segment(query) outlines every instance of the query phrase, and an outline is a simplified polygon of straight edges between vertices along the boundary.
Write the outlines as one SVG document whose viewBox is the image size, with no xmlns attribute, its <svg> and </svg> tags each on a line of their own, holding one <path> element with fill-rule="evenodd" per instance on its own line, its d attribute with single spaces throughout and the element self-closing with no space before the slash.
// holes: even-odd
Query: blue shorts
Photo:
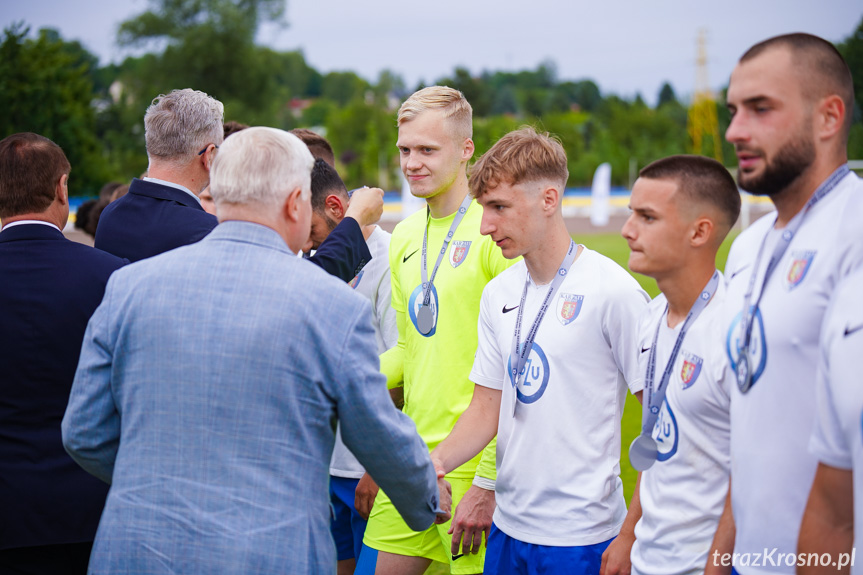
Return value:
<svg viewBox="0 0 863 575">
<path fill-rule="evenodd" d="M 358 513 L 354 505 L 356 488 L 360 479 L 353 479 L 330 476 L 330 494 L 332 511 L 331 530 L 337 551 L 337 557 L 338 561 L 359 557 L 366 525 L 366 521 Z"/>
<path fill-rule="evenodd" d="M 500 531 L 493 523 L 489 535 L 483 575 L 546 575 L 560 574 L 599 575 L 602 555 L 613 539 L 594 545 L 565 547 L 550 546 L 527 543 L 515 539 Z"/>
</svg>

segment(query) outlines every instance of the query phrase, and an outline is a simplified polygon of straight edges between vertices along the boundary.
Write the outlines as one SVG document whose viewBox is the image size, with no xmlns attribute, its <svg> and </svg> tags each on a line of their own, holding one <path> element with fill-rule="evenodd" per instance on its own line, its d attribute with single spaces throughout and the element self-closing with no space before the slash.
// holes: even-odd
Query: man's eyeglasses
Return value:
<svg viewBox="0 0 863 575">
<path fill-rule="evenodd" d="M 210 143 L 206 146 L 200 151 L 198 153 L 199 156 L 206 152 L 209 147 Z M 213 145 L 216 150 L 217 148 L 218 150 L 219 146 L 214 144 Z"/>
</svg>

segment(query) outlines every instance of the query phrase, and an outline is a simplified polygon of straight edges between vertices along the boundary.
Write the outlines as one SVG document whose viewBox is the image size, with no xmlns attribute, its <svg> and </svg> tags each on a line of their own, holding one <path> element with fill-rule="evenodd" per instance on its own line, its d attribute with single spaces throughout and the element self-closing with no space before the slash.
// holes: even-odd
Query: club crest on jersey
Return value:
<svg viewBox="0 0 863 575">
<path fill-rule="evenodd" d="M 450 251 L 449 261 L 453 268 L 457 267 L 462 263 L 463 263 L 467 256 L 471 245 L 471 241 L 453 241 Z"/>
<path fill-rule="evenodd" d="M 703 359 L 693 354 L 683 351 L 682 352 L 683 362 L 681 368 L 680 376 L 683 385 L 683 389 L 687 389 L 693 385 L 696 381 L 701 372 L 703 363 Z"/>
<path fill-rule="evenodd" d="M 353 289 L 356 289 L 360 282 L 362 278 L 364 270 L 362 270 L 349 282 L 349 286 Z"/>
<path fill-rule="evenodd" d="M 756 308 L 753 320 L 749 349 L 744 352 L 748 352 L 752 381 L 751 385 L 754 386 L 763 373 L 766 366 L 768 353 L 763 320 L 760 310 Z M 732 371 L 736 373 L 739 353 L 743 344 L 742 323 L 741 319 L 742 315 L 742 310 L 734 318 L 729 328 L 726 341 L 726 352 Z"/>
<path fill-rule="evenodd" d="M 583 304 L 584 296 L 567 293 L 561 293 L 556 304 L 557 314 L 557 319 L 565 326 L 573 322 L 579 315 Z"/>
<path fill-rule="evenodd" d="M 518 401 L 526 404 L 533 403 L 540 399 L 546 390 L 550 376 L 549 364 L 543 349 L 534 341 L 530 353 L 520 374 L 519 383 L 515 390 Z M 511 385 L 515 385 L 512 372 L 511 357 L 507 365 L 507 371 Z"/>
<path fill-rule="evenodd" d="M 652 435 L 657 445 L 658 452 L 657 461 L 666 461 L 677 453 L 679 441 L 679 432 L 675 415 L 670 407 L 666 398 L 663 403 L 657 420 Z"/>
<path fill-rule="evenodd" d="M 787 290 L 791 290 L 798 286 L 804 279 L 809 269 L 816 254 L 816 251 L 798 251 L 792 253 L 791 263 L 788 269 L 785 282 Z"/>
</svg>

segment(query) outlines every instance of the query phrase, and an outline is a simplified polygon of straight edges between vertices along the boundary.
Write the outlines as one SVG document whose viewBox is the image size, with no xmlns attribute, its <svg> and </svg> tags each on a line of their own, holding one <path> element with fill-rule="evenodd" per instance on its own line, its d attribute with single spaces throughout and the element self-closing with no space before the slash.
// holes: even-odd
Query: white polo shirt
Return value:
<svg viewBox="0 0 863 575">
<path fill-rule="evenodd" d="M 723 331 L 722 308 L 726 290 L 721 282 L 711 301 L 688 329 L 675 362 L 659 417 L 652 433 L 659 449 L 659 460 L 641 475 L 640 492 L 642 516 L 635 528 L 636 539 L 631 555 L 633 572 L 644 575 L 694 575 L 703 572 L 727 494 L 730 465 L 730 386 L 736 383 L 726 375 L 726 360 L 723 348 L 717 344 L 717 335 Z M 660 294 L 651 304 L 641 323 L 641 373 L 646 375 L 649 352 L 658 325 L 657 359 L 654 385 L 658 385 L 683 324 L 671 328 L 667 326 L 666 297 Z"/>
<path fill-rule="evenodd" d="M 820 330 L 824 314 L 839 282 L 863 263 L 863 182 L 851 172 L 825 197 L 811 209 L 768 282 L 754 321 L 749 355 L 753 383 L 746 395 L 732 384 L 731 419 L 732 500 L 736 529 L 735 553 L 752 555 L 776 549 L 778 553 L 796 553 L 800 524 L 818 460 L 807 449 L 815 415 L 815 380 Z M 735 240 L 726 265 L 727 292 L 724 310 L 725 348 L 733 380 L 743 303 L 753 270 L 756 275 L 755 294 L 760 289 L 771 252 L 782 230 L 772 230 L 775 214 L 765 215 Z M 794 566 L 736 566 L 741 573 L 794 573 Z M 761 242 L 770 233 L 758 270 L 753 269 Z"/>
<path fill-rule="evenodd" d="M 568 272 L 539 329 L 517 390 L 513 386 L 508 366 L 513 334 L 528 268 L 522 260 L 488 283 L 480 300 L 479 343 L 470 379 L 476 384 L 502 390 L 500 419 L 497 442 L 496 526 L 507 535 L 524 542 L 552 546 L 581 546 L 603 542 L 617 535 L 626 513 L 620 471 L 620 425 L 627 388 L 634 394 L 643 388 L 638 368 L 638 322 L 649 298 L 627 272 L 608 258 L 585 248 Z M 522 334 L 527 334 L 550 287 L 530 282 L 523 317 Z M 517 397 L 518 402 L 514 418 L 512 410 Z"/>
</svg>

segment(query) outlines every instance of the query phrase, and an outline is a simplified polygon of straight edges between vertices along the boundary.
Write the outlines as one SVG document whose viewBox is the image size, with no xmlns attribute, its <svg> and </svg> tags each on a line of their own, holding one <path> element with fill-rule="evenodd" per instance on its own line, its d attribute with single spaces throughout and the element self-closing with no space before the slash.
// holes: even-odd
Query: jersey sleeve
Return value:
<svg viewBox="0 0 863 575">
<path fill-rule="evenodd" d="M 489 314 L 490 300 L 489 286 L 487 284 L 481 297 L 478 324 L 478 343 L 474 363 L 469 376 L 470 380 L 478 385 L 502 391 L 504 382 L 502 366 L 506 365 L 504 356 L 495 336 L 490 313 Z"/>
<path fill-rule="evenodd" d="M 393 248 L 393 242 L 391 241 L 389 253 L 390 275 L 391 307 L 395 317 L 397 336 L 397 344 L 389 349 L 380 356 L 381 371 L 386 376 L 388 389 L 403 386 L 404 378 L 405 330 L 406 326 L 405 309 L 399 278 L 396 273 L 397 267 L 395 263 L 400 256 Z"/>
<path fill-rule="evenodd" d="M 633 279 L 631 285 L 624 285 L 610 293 L 606 305 L 603 323 L 603 334 L 611 349 L 616 364 L 631 393 L 635 394 L 643 390 L 643 374 L 640 370 L 639 356 L 641 355 L 639 327 L 642 314 L 647 313 L 649 298 Z"/>
<path fill-rule="evenodd" d="M 391 273 L 389 267 L 384 274 L 382 274 L 375 298 L 375 314 L 382 339 L 386 348 L 389 349 L 397 345 L 399 333 L 396 317 L 396 313 L 392 306 Z"/>
<path fill-rule="evenodd" d="M 503 357 L 499 350 L 493 331 L 489 311 L 490 302 L 489 285 L 485 286 L 481 299 L 478 326 L 478 346 L 469 379 L 478 385 L 494 389 L 501 390 L 503 383 L 502 373 Z M 476 471 L 475 476 L 489 480 L 496 481 L 496 436 L 482 452 Z M 489 482 L 479 482 L 483 485 L 489 485 Z"/>
<path fill-rule="evenodd" d="M 831 331 L 825 327 L 822 337 L 819 362 L 816 374 L 816 409 L 815 420 L 808 450 L 822 462 L 832 467 L 843 469 L 851 469 L 853 465 L 851 450 L 841 426 L 841 420 L 837 412 L 832 387 L 834 383 L 830 369 L 829 360 L 830 346 L 835 325 Z M 832 314 L 827 314 L 828 321 Z"/>
</svg>

